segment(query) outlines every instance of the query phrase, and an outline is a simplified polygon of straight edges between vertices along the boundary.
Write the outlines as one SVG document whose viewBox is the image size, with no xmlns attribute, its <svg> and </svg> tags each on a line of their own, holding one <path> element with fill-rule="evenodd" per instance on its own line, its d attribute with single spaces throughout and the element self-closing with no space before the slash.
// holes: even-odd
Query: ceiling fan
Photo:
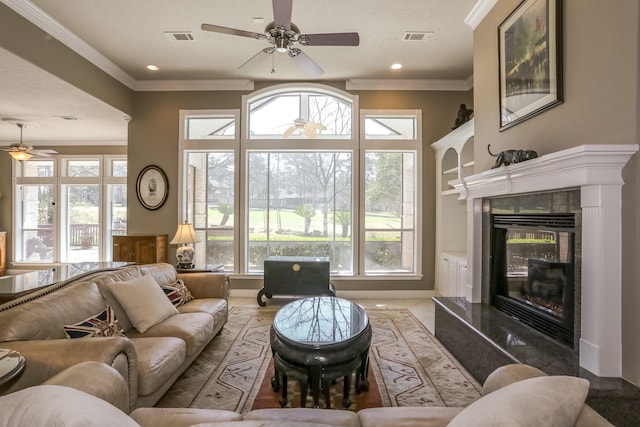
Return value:
<svg viewBox="0 0 640 427">
<path fill-rule="evenodd" d="M 14 159 L 22 161 L 28 160 L 35 155 L 36 156 L 54 157 L 57 153 L 55 150 L 41 150 L 35 149 L 31 146 L 25 145 L 23 143 L 23 129 L 26 127 L 36 127 L 37 124 L 18 119 L 4 118 L 1 120 L 13 124 L 14 124 L 20 128 L 20 139 L 19 143 L 15 143 L 5 147 L 0 147 L 0 149 L 8 152 Z"/>
<path fill-rule="evenodd" d="M 202 30 L 251 38 L 268 41 L 272 46 L 263 49 L 239 67 L 240 69 L 251 63 L 259 61 L 276 52 L 286 53 L 295 61 L 297 65 L 309 75 L 316 78 L 325 72 L 307 55 L 297 46 L 359 46 L 359 34 L 355 32 L 337 33 L 301 34 L 299 28 L 291 22 L 293 0 L 272 0 L 274 16 L 274 21 L 268 24 L 263 33 L 258 33 L 219 26 L 205 23 L 200 26 Z"/>
<path fill-rule="evenodd" d="M 300 133 L 304 135 L 309 138 L 315 138 L 318 134 L 318 130 L 327 130 L 326 126 L 322 125 L 322 124 L 300 118 L 295 119 L 293 125 L 286 129 L 282 136 L 285 138 L 289 137 L 296 133 Z"/>
</svg>

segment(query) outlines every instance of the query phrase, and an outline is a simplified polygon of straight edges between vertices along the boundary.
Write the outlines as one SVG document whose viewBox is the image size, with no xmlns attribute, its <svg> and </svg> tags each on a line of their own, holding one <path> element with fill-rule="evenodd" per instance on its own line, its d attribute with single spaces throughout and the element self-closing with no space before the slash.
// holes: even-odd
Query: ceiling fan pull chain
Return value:
<svg viewBox="0 0 640 427">
<path fill-rule="evenodd" d="M 272 55 L 272 65 L 271 74 L 275 74 L 276 73 L 275 68 L 275 55 Z"/>
</svg>

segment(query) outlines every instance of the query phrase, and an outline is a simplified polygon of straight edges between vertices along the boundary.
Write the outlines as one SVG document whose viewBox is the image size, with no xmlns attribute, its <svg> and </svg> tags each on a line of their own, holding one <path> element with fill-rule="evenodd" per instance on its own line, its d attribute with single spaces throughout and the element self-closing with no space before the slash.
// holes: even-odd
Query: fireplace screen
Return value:
<svg viewBox="0 0 640 427">
<path fill-rule="evenodd" d="M 522 321 L 569 345 L 573 346 L 574 286 L 574 229 L 566 227 L 567 223 L 554 228 L 542 225 L 536 226 L 530 222 L 531 216 L 509 215 L 507 221 L 496 214 L 493 219 L 492 275 L 492 304 Z M 513 221 L 517 216 L 521 221 Z"/>
</svg>

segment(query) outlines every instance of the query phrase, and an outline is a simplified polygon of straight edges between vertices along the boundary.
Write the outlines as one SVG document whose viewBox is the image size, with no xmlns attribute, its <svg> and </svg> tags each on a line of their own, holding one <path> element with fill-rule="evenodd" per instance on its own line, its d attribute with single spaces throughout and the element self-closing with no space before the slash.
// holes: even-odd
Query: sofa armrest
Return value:
<svg viewBox="0 0 640 427">
<path fill-rule="evenodd" d="M 508 364 L 495 369 L 486 379 L 483 385 L 483 396 L 518 381 L 535 377 L 546 376 L 548 375 L 541 370 L 532 366 L 523 364 Z"/>
<path fill-rule="evenodd" d="M 137 354 L 133 342 L 125 337 L 94 337 L 79 339 L 60 339 L 2 342 L 1 347 L 18 351 L 26 358 L 25 368 L 18 378 L 14 379 L 2 392 L 7 393 L 42 383 L 68 367 L 86 361 L 95 361 L 104 363 L 116 369 L 127 382 L 130 396 L 131 407 L 135 406 L 135 400 L 137 396 Z"/>
<path fill-rule="evenodd" d="M 230 288 L 228 275 L 223 273 L 179 273 L 177 277 L 183 280 L 185 284 L 195 298 L 220 298 L 227 299 L 228 297 Z"/>
<path fill-rule="evenodd" d="M 118 371 L 104 363 L 92 361 L 87 361 L 72 366 L 60 372 L 49 379 L 43 384 L 50 385 L 60 385 L 74 388 L 97 397 L 115 406 L 119 409 L 126 413 L 130 412 L 129 392 L 127 383 Z"/>
</svg>

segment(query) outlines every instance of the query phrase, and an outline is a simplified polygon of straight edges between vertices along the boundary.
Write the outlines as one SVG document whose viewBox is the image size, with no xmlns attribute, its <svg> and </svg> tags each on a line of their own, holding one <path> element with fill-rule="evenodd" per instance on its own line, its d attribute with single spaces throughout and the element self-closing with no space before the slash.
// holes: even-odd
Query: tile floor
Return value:
<svg viewBox="0 0 640 427">
<path fill-rule="evenodd" d="M 429 331 L 433 334 L 435 329 L 435 307 L 431 298 L 421 299 L 389 299 L 351 298 L 350 300 L 363 306 L 365 310 L 370 309 L 409 309 L 413 315 L 425 325 Z M 243 307 L 249 306 L 253 307 L 257 306 L 256 299 L 247 297 L 232 297 L 228 299 L 230 307 L 238 306 Z M 293 298 L 287 298 L 275 297 L 267 301 L 267 306 L 281 306 L 290 302 Z"/>
</svg>

